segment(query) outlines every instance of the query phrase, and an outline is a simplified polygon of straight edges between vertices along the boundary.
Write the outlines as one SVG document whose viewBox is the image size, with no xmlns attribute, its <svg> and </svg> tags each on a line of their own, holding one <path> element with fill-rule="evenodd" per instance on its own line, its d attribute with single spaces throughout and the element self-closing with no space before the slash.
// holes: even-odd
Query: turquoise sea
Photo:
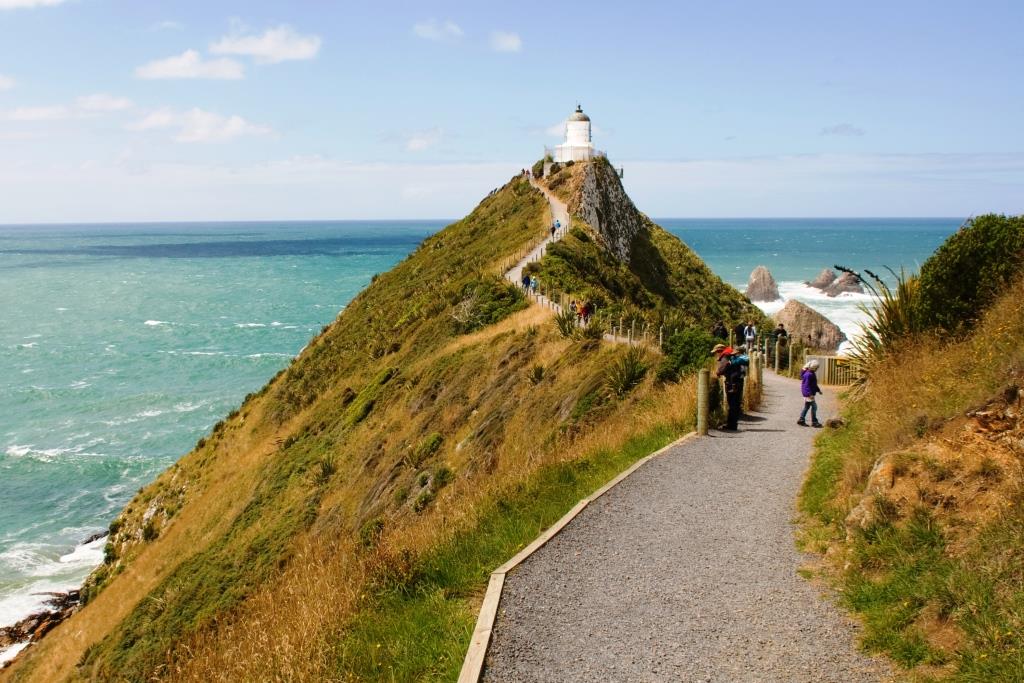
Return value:
<svg viewBox="0 0 1024 683">
<path fill-rule="evenodd" d="M 102 557 L 102 539 L 83 545 L 85 539 L 103 530 L 133 493 L 192 446 L 212 425 L 281 368 L 377 273 L 386 271 L 447 220 L 402 222 L 242 223 L 107 225 L 0 226 L 0 483 L 0 625 L 8 625 L 39 607 L 45 598 L 36 593 L 74 588 Z M 799 284 L 835 262 L 857 268 L 917 267 L 961 222 L 955 219 L 773 219 L 751 220 L 665 219 L 658 221 L 693 247 L 724 280 L 742 287 L 753 266 L 768 265 L 786 295 L 804 299 L 848 328 L 855 326 L 858 297 L 827 301 Z"/>
</svg>

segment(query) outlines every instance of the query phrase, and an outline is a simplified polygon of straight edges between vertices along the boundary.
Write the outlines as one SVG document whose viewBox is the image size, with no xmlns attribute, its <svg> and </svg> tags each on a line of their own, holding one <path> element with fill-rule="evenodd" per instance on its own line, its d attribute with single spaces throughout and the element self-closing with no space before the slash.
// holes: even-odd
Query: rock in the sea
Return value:
<svg viewBox="0 0 1024 683">
<path fill-rule="evenodd" d="M 805 304 L 796 300 L 789 300 L 782 309 L 773 316 L 776 321 L 784 324 L 789 333 L 791 341 L 801 343 L 810 348 L 831 352 L 835 351 L 842 342 L 846 340 L 845 334 L 833 323 L 827 318 Z"/>
<path fill-rule="evenodd" d="M 746 292 L 746 296 L 752 301 L 757 301 L 766 302 L 778 300 L 780 296 L 776 282 L 768 269 L 764 266 L 759 265 L 752 272 L 748 281 Z"/>
<path fill-rule="evenodd" d="M 845 272 L 823 290 L 829 297 L 835 297 L 842 293 L 848 292 L 864 294 L 864 290 L 861 283 L 856 276 Z"/>
<path fill-rule="evenodd" d="M 808 286 L 823 290 L 830 286 L 837 278 L 836 274 L 831 268 L 825 268 L 811 281 L 806 283 Z"/>
</svg>

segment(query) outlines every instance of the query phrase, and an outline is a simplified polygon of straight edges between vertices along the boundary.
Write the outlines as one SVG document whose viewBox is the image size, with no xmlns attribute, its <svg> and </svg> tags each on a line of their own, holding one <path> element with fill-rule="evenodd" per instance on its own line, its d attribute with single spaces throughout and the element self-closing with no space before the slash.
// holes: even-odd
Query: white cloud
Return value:
<svg viewBox="0 0 1024 683">
<path fill-rule="evenodd" d="M 827 136 L 840 136 L 859 137 L 865 135 L 865 130 L 848 123 L 842 123 L 831 126 L 822 128 L 818 135 Z"/>
<path fill-rule="evenodd" d="M 136 78 L 151 80 L 162 79 L 212 79 L 235 80 L 244 78 L 244 68 L 242 64 L 234 60 L 225 58 L 209 60 L 204 60 L 196 50 L 187 50 L 180 55 L 150 62 L 134 69 Z"/>
<path fill-rule="evenodd" d="M 75 100 L 75 105 L 78 110 L 85 112 L 110 112 L 126 110 L 133 106 L 133 102 L 129 99 L 122 97 L 118 97 L 102 93 L 98 93 L 79 97 Z"/>
<path fill-rule="evenodd" d="M 432 129 L 414 132 L 406 138 L 406 150 L 412 152 L 418 152 L 423 151 L 437 144 L 441 139 L 443 132 L 440 128 L 432 128 Z"/>
<path fill-rule="evenodd" d="M 66 0 L 0 0 L 0 10 L 5 10 L 51 6 L 62 4 Z"/>
<path fill-rule="evenodd" d="M 440 22 L 434 19 L 428 20 L 416 23 L 413 27 L 413 33 L 419 37 L 424 39 L 438 42 L 460 38 L 464 35 L 463 29 L 450 19 Z"/>
<path fill-rule="evenodd" d="M 9 111 L 5 117 L 11 121 L 27 122 L 50 121 L 63 120 L 73 117 L 73 110 L 67 106 L 59 105 L 53 106 L 43 106 L 19 107 Z"/>
<path fill-rule="evenodd" d="M 292 60 L 304 60 L 313 59 L 317 54 L 321 45 L 321 37 L 314 35 L 300 35 L 286 24 L 267 30 L 261 35 L 248 35 L 234 34 L 224 37 L 209 46 L 212 54 L 238 55 L 252 57 L 257 63 L 268 64 Z"/>
<path fill-rule="evenodd" d="M 499 31 L 493 31 L 490 36 L 490 44 L 492 49 L 499 52 L 520 52 L 522 45 L 522 41 L 519 35 L 513 32 Z"/>
<path fill-rule="evenodd" d="M 16 85 L 16 81 L 13 78 L 0 74 L 0 91 L 7 90 L 12 88 Z"/>
<path fill-rule="evenodd" d="M 185 25 L 180 22 L 172 20 L 164 20 L 152 25 L 150 30 L 155 31 L 182 30 Z"/>
<path fill-rule="evenodd" d="M 127 126 L 128 130 L 141 131 L 164 129 L 177 129 L 173 140 L 183 143 L 206 143 L 225 142 L 238 137 L 269 134 L 273 131 L 270 127 L 253 123 L 238 115 L 227 116 L 195 108 L 182 112 L 164 108 L 151 112 L 141 119 Z"/>
</svg>

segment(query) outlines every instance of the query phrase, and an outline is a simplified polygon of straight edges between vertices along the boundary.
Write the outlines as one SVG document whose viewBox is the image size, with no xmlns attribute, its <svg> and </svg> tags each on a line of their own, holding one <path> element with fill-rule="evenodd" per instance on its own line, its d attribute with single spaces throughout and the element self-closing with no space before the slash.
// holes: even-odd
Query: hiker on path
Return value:
<svg viewBox="0 0 1024 683">
<path fill-rule="evenodd" d="M 529 290 L 531 280 L 529 274 L 524 274 L 522 278 L 522 284 L 524 291 Z"/>
<path fill-rule="evenodd" d="M 808 409 L 810 409 L 812 418 L 811 426 L 817 428 L 823 427 L 817 418 L 816 394 L 822 393 L 818 385 L 816 374 L 819 363 L 817 359 L 811 359 L 804 366 L 801 373 L 801 392 L 804 398 L 804 406 L 797 424 L 801 426 L 808 426 L 805 420 Z"/>
<path fill-rule="evenodd" d="M 551 239 L 554 239 L 557 229 L 557 223 L 551 226 L 550 231 Z"/>
<path fill-rule="evenodd" d="M 746 357 L 736 353 L 733 348 L 720 343 L 712 349 L 712 354 L 718 356 L 718 362 L 716 368 L 716 376 L 724 379 L 726 398 L 728 407 L 725 431 L 736 431 L 742 408 L 743 384 L 743 367 L 749 362 Z"/>
<path fill-rule="evenodd" d="M 530 278 L 530 286 L 531 292 L 535 295 L 537 291 L 538 285 L 538 281 L 535 275 L 534 277 Z"/>
<path fill-rule="evenodd" d="M 732 339 L 728 340 L 728 343 L 734 343 L 738 345 L 745 341 L 745 336 L 744 331 L 747 324 L 741 321 L 734 328 L 732 332 Z"/>
<path fill-rule="evenodd" d="M 724 340 L 728 340 L 728 331 L 723 321 L 719 320 L 714 326 L 711 331 L 711 335 L 716 338 Z"/>
<path fill-rule="evenodd" d="M 577 301 L 573 300 L 570 303 L 569 309 L 570 311 L 573 315 L 577 315 L 578 311 Z"/>
<path fill-rule="evenodd" d="M 790 339 L 790 333 L 785 331 L 785 326 L 780 323 L 775 329 L 771 331 L 771 335 L 772 339 L 778 342 L 783 347 Z"/>
<path fill-rule="evenodd" d="M 757 329 L 752 320 L 750 320 L 744 330 L 744 338 L 747 348 L 754 348 L 757 336 Z M 744 343 L 737 339 L 737 344 Z"/>
</svg>

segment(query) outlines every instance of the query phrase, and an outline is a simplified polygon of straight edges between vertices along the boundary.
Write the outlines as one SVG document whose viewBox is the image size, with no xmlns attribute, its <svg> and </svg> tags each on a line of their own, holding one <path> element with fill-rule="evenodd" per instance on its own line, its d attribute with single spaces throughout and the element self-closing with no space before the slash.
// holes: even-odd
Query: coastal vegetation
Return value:
<svg viewBox="0 0 1024 683">
<path fill-rule="evenodd" d="M 656 377 L 657 353 L 603 342 L 594 334 L 560 332 L 551 311 L 532 305 L 499 275 L 499 264 L 545 234 L 550 222 L 546 199 L 523 178 L 517 177 L 486 198 L 470 215 L 429 238 L 392 271 L 380 275 L 275 378 L 217 425 L 194 449 L 131 500 L 111 526 L 105 563 L 88 579 L 85 607 L 22 655 L 6 675 L 21 680 L 450 680 L 461 663 L 489 573 L 587 494 L 630 463 L 691 429 L 695 384 L 682 365 L 671 378 Z M 665 233 L 636 251 L 664 268 L 620 269 L 600 251 L 608 235 L 594 232 L 587 253 L 607 266 L 577 275 L 580 289 L 606 293 L 606 304 L 650 316 L 665 315 L 673 282 L 689 282 L 683 323 L 709 328 L 714 314 L 752 310 L 742 296 L 716 279 L 690 251 Z M 591 187 L 599 195 L 622 190 L 616 185 Z"/>
<path fill-rule="evenodd" d="M 1021 421 L 1024 380 L 1024 349 L 1019 342 L 1019 330 L 1024 323 L 1024 285 L 1018 265 L 1024 257 L 1024 221 L 1019 217 L 981 216 L 952 236 L 922 267 L 920 276 L 902 274 L 895 288 L 880 288 L 882 302 L 868 323 L 871 334 L 861 351 L 862 381 L 859 391 L 847 396 L 843 426 L 820 437 L 798 504 L 804 518 L 801 545 L 822 554 L 821 572 L 839 589 L 842 601 L 865 619 L 864 647 L 888 654 L 918 680 L 1011 681 L 1024 679 L 1024 477 L 1024 425 Z"/>
</svg>

